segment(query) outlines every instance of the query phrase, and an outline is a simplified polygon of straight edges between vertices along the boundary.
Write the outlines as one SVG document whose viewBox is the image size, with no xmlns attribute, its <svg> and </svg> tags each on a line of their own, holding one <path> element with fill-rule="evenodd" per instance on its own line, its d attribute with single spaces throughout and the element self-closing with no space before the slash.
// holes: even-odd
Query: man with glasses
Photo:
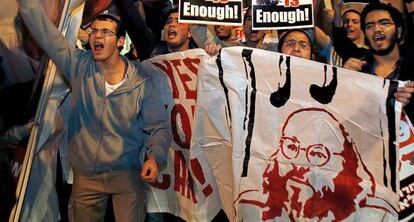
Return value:
<svg viewBox="0 0 414 222">
<path fill-rule="evenodd" d="M 69 117 L 68 136 L 70 158 L 74 173 L 74 181 L 69 208 L 69 216 L 71 221 L 104 221 L 108 197 L 112 196 L 115 217 L 117 221 L 144 221 L 146 194 L 144 181 L 155 181 L 158 173 L 158 165 L 166 162 L 166 151 L 171 140 L 171 133 L 166 112 L 159 100 L 159 96 L 152 82 L 151 74 L 158 71 L 144 63 L 132 62 L 120 55 L 120 49 L 124 43 L 125 31 L 116 17 L 111 15 L 100 15 L 94 20 L 89 29 L 90 51 L 82 51 L 71 46 L 61 34 L 46 17 L 43 10 L 37 0 L 20 0 L 20 13 L 35 40 L 60 69 L 72 85 L 71 112 Z M 140 157 L 145 151 L 146 160 L 141 167 Z"/>
<path fill-rule="evenodd" d="M 389 4 L 379 3 L 372 3 L 367 5 L 361 13 L 361 26 L 365 36 L 365 42 L 370 48 L 370 52 L 366 55 L 364 60 L 351 58 L 344 64 L 344 68 L 346 68 L 371 74 L 394 80 L 414 80 L 414 77 L 412 69 L 414 61 L 414 34 L 413 36 L 414 27 L 413 23 L 414 17 L 414 0 L 405 0 L 408 13 L 407 20 L 407 33 L 405 37 L 404 45 L 399 45 L 404 34 L 403 29 L 404 27 L 402 14 L 395 8 Z M 414 102 L 412 101 L 412 94 L 414 91 L 414 82 L 408 82 L 405 87 L 399 88 L 395 94 L 397 100 L 405 105 L 405 110 L 411 120 L 414 120 Z"/>
<path fill-rule="evenodd" d="M 313 51 L 312 43 L 311 39 L 307 33 L 307 32 L 301 29 L 292 29 L 283 33 L 278 45 L 278 51 L 284 54 L 290 55 L 306 59 L 312 60 L 313 58 L 312 49 Z"/>
</svg>

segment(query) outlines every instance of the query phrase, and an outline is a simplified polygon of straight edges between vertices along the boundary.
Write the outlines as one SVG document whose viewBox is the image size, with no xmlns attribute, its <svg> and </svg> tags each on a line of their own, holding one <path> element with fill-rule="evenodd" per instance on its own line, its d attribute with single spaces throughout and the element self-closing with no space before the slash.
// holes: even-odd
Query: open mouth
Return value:
<svg viewBox="0 0 414 222">
<path fill-rule="evenodd" d="M 385 36 L 381 35 L 375 35 L 373 39 L 376 41 L 381 41 L 385 39 Z"/>
<path fill-rule="evenodd" d="M 177 32 L 173 30 L 168 30 L 167 33 L 167 37 L 170 38 L 175 38 L 177 36 Z"/>
<path fill-rule="evenodd" d="M 384 35 L 380 34 L 377 34 L 373 36 L 373 39 L 376 44 L 382 44 L 385 40 L 386 39 Z"/>
<path fill-rule="evenodd" d="M 95 51 L 99 51 L 103 49 L 104 47 L 105 46 L 101 43 L 94 43 L 94 49 Z"/>
</svg>

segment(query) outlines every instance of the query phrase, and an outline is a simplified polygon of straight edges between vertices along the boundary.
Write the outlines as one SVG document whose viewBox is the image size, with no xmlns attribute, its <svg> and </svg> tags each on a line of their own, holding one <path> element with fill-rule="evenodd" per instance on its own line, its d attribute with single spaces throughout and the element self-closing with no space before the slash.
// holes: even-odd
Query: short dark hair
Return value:
<svg viewBox="0 0 414 222">
<path fill-rule="evenodd" d="M 168 17 L 173 13 L 178 13 L 178 9 L 176 6 L 175 8 L 172 8 L 167 12 L 166 17 L 168 21 Z"/>
<path fill-rule="evenodd" d="M 126 35 L 126 29 L 125 27 L 120 20 L 120 19 L 112 15 L 108 14 L 101 14 L 97 16 L 94 21 L 98 20 L 99 21 L 109 21 L 107 20 L 113 21 L 117 24 L 116 33 L 117 38 L 122 37 L 122 36 L 125 37 Z"/>
<path fill-rule="evenodd" d="M 172 8 L 168 11 L 166 15 L 167 15 L 166 20 L 164 23 L 164 26 L 168 20 L 168 17 L 173 13 L 177 13 L 179 12 L 177 7 L 173 7 L 175 8 Z M 194 37 L 190 37 L 189 42 L 189 49 L 198 48 L 198 46 L 194 39 L 192 38 Z M 190 29 L 189 32 L 191 33 Z"/>
<path fill-rule="evenodd" d="M 387 11 L 390 15 L 396 27 L 397 28 L 401 28 L 403 32 L 402 31 L 402 35 L 404 32 L 403 27 L 404 29 L 403 22 L 403 17 L 401 12 L 390 4 L 391 3 L 386 4 L 381 2 L 376 2 L 366 5 L 361 13 L 361 19 L 360 17 L 361 23 L 361 27 L 365 35 L 365 33 L 366 23 L 365 25 L 367 15 L 371 12 L 376 10 Z M 399 42 L 402 39 L 398 39 Z"/>
</svg>

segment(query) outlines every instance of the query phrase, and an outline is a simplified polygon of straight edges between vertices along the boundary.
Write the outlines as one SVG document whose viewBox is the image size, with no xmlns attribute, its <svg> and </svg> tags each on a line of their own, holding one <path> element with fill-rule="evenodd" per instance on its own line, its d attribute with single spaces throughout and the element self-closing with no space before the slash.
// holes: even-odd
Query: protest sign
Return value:
<svg viewBox="0 0 414 222">
<path fill-rule="evenodd" d="M 313 4 L 312 0 L 301 0 L 303 1 L 295 0 L 254 0 L 252 7 L 252 23 L 253 29 L 259 30 L 262 29 L 282 29 L 305 28 L 314 27 L 313 16 Z"/>
<path fill-rule="evenodd" d="M 179 2 L 179 21 L 182 22 L 204 24 L 212 24 L 235 25 L 242 25 L 243 20 L 243 16 L 242 12 L 243 8 L 242 1 L 240 0 L 183 0 Z"/>
</svg>

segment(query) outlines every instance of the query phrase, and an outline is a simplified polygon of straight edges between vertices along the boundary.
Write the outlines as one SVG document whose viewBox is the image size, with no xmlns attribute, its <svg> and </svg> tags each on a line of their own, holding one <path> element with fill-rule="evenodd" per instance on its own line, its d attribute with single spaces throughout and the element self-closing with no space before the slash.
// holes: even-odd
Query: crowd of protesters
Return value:
<svg viewBox="0 0 414 222">
<path fill-rule="evenodd" d="M 141 61 L 158 55 L 183 51 L 195 48 L 204 48 L 209 55 L 216 55 L 223 47 L 244 46 L 268 50 L 302 58 L 321 62 L 393 80 L 406 80 L 405 86 L 397 89 L 394 95 L 397 101 L 401 102 L 409 118 L 414 121 L 414 102 L 411 97 L 414 90 L 414 73 L 410 67 L 414 62 L 414 0 L 404 0 L 404 5 L 398 9 L 389 3 L 372 1 L 369 5 L 356 3 L 346 4 L 339 0 L 331 0 L 332 10 L 328 7 L 319 14 L 325 23 L 320 22 L 315 28 L 276 31 L 277 41 L 266 41 L 267 32 L 252 30 L 252 10 L 250 6 L 244 14 L 243 27 L 244 36 L 240 39 L 233 30 L 240 27 L 220 25 L 212 26 L 180 23 L 176 2 L 165 1 L 147 2 L 128 0 L 113 0 L 112 11 L 98 16 L 87 25 L 81 27 L 78 48 L 72 48 L 46 16 L 36 0 L 19 0 L 21 16 L 33 38 L 42 49 L 57 65 L 72 84 L 72 98 L 76 111 L 70 116 L 69 136 L 72 140 L 70 144 L 70 156 L 74 172 L 74 183 L 69 204 L 69 218 L 73 221 L 101 221 L 105 218 L 108 196 L 112 198 L 114 217 L 120 221 L 142 221 L 145 216 L 145 209 L 142 205 L 145 200 L 145 182 L 155 180 L 159 172 L 159 165 L 164 164 L 166 160 L 167 149 L 171 140 L 171 134 L 165 110 L 156 98 L 158 94 L 153 88 L 151 73 L 156 71 Z M 125 56 L 119 55 L 126 39 L 127 32 L 132 43 L 130 51 Z M 142 167 L 137 165 L 141 146 L 147 147 L 147 158 Z M 167 215 L 157 214 L 147 214 L 147 221 L 163 221 Z M 99 118 L 93 115 L 100 112 L 103 105 L 108 111 Z M 138 112 L 125 112 L 115 107 L 125 107 Z M 130 92 L 135 96 L 126 98 L 122 96 L 124 91 Z M 144 144 L 142 131 L 151 136 Z M 102 150 L 97 158 L 93 154 L 97 152 L 93 147 L 97 147 Z M 122 152 L 112 147 L 123 146 Z M 25 132 L 34 125 L 31 121 L 30 127 L 26 125 Z M 221 213 L 219 220 L 226 220 L 225 216 Z M 0 68 L 0 82 L 3 78 L 3 72 Z M 168 220 L 181 220 L 171 216 Z M 95 125 L 103 126 L 97 130 Z M 120 120 L 115 123 L 112 118 Z M 135 173 L 141 171 L 140 177 Z M 103 141 L 102 145 L 94 146 Z"/>
</svg>

